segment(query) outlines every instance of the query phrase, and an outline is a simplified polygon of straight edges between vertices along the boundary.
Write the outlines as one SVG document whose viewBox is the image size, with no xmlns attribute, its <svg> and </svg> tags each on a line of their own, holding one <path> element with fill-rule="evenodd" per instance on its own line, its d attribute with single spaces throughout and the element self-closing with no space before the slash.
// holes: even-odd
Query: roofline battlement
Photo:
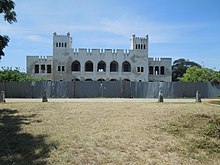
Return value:
<svg viewBox="0 0 220 165">
<path fill-rule="evenodd" d="M 79 48 L 74 48 L 70 50 L 75 54 L 78 53 L 97 54 L 95 53 L 103 54 L 107 53 L 114 54 L 119 54 L 117 53 L 122 54 L 129 54 L 131 50 L 125 49 L 95 49 Z"/>
<path fill-rule="evenodd" d="M 147 35 L 144 37 L 136 37 L 135 33 L 134 35 L 133 33 L 132 38 L 143 40 L 148 39 L 149 36 Z"/>
<path fill-rule="evenodd" d="M 54 31 L 53 36 L 62 37 L 70 37 L 70 32 L 69 32 L 65 35 L 59 35 L 55 32 Z"/>
<path fill-rule="evenodd" d="M 149 61 L 155 61 L 153 62 L 158 61 L 169 61 L 173 58 L 149 58 Z"/>
</svg>

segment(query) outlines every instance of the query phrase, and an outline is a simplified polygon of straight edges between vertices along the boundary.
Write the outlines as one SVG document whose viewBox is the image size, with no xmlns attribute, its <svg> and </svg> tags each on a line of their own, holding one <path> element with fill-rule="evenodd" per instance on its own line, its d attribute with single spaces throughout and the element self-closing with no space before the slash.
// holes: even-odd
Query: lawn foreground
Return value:
<svg viewBox="0 0 220 165">
<path fill-rule="evenodd" d="M 120 102 L 93 102 L 43 103 L 32 103 L 12 103 L 0 104 L 0 164 L 20 164 L 63 164 L 148 164 L 220 164 L 220 106 L 215 106 L 210 104 L 198 103 L 164 103 L 128 102 L 124 103 Z"/>
</svg>

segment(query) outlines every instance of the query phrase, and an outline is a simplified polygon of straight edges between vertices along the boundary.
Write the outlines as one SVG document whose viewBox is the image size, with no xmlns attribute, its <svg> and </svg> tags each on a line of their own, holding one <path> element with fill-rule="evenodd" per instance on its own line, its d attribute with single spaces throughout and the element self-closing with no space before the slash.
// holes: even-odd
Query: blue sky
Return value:
<svg viewBox="0 0 220 165">
<path fill-rule="evenodd" d="M 171 57 L 173 61 L 179 58 L 183 58 L 191 60 L 211 69 L 220 70 L 220 0 L 140 0 L 136 1 L 132 0 L 64 0 L 60 1 L 50 0 L 15 0 L 17 17 L 18 22 L 11 25 L 3 20 L 2 14 L 0 18 L 0 34 L 7 34 L 10 38 L 9 46 L 5 50 L 6 55 L 1 59 L 0 66 L 7 66 L 20 67 L 21 71 L 26 71 L 26 55 L 52 55 L 52 36 L 54 31 L 61 35 L 70 32 L 73 38 L 73 48 L 98 48 L 129 49 L 130 39 L 131 35 L 135 33 L 138 36 L 142 36 L 149 35 L 149 57 Z"/>
</svg>

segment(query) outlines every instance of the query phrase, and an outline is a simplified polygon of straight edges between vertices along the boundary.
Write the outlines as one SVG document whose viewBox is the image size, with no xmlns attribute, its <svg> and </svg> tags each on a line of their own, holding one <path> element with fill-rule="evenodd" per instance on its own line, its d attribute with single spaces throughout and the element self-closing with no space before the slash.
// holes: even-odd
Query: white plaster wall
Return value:
<svg viewBox="0 0 220 165">
<path fill-rule="evenodd" d="M 135 38 L 133 44 L 137 44 L 138 43 L 147 45 L 145 50 L 127 50 L 119 49 L 115 50 L 109 49 L 101 50 L 103 49 L 79 49 L 65 48 L 55 47 L 53 54 L 54 59 L 53 60 L 53 66 L 54 80 L 71 80 L 75 78 L 82 80 L 91 79 L 93 80 L 104 79 L 108 81 L 112 79 L 122 80 L 124 79 L 128 79 L 132 81 L 148 81 L 148 60 L 147 38 Z M 81 65 L 81 72 L 72 72 L 71 69 L 72 62 L 76 60 L 79 61 Z M 70 36 L 61 36 L 62 40 L 61 41 L 60 36 L 54 35 L 54 47 L 57 42 L 68 42 Z M 128 61 L 131 65 L 131 72 L 122 72 L 122 62 Z M 93 62 L 93 72 L 85 72 L 85 64 L 88 60 Z M 106 71 L 101 73 L 98 72 L 98 63 L 103 60 L 106 64 Z M 114 61 L 118 62 L 118 72 L 110 72 L 110 63 Z M 144 67 L 144 73 L 137 73 L 137 67 Z M 65 71 L 58 71 L 57 66 L 65 66 Z"/>
<path fill-rule="evenodd" d="M 154 70 L 153 75 L 149 74 L 149 81 L 153 81 L 154 82 L 158 81 L 165 82 L 172 82 L 172 66 L 171 68 L 172 63 L 172 59 L 170 58 L 158 58 L 152 59 L 154 58 L 149 58 L 149 66 L 153 66 L 154 68 Z M 160 66 L 158 67 L 164 66 L 165 70 L 164 69 L 165 74 L 163 75 L 162 76 L 159 72 L 159 75 L 156 75 L 155 70 L 155 66 Z"/>
<path fill-rule="evenodd" d="M 27 67 L 27 74 L 30 76 L 38 78 L 44 78 L 48 80 L 53 80 L 53 70 L 52 72 L 53 64 L 53 56 L 28 56 L 26 57 L 27 65 L 26 63 Z M 39 65 L 40 68 L 41 65 L 45 65 L 45 72 L 43 73 L 42 74 L 41 69 L 39 69 L 40 73 L 35 73 L 34 68 L 35 70 L 35 65 Z M 47 65 L 51 65 L 51 73 L 47 73 Z"/>
<path fill-rule="evenodd" d="M 67 35 L 57 35 L 55 32 L 53 35 L 53 56 L 47 56 L 46 60 L 39 59 L 39 56 L 27 56 L 27 73 L 32 76 L 39 77 L 44 77 L 56 81 L 65 80 L 70 81 L 76 78 L 83 81 L 87 79 L 91 79 L 95 81 L 99 79 L 104 79 L 108 81 L 112 79 L 121 80 L 128 79 L 131 81 L 140 81 L 144 82 L 153 81 L 158 81 L 171 82 L 172 78 L 172 68 L 171 70 L 172 58 L 164 58 L 158 59 L 148 58 L 148 36 L 144 37 L 137 37 L 133 34 L 130 43 L 130 50 L 116 49 L 72 49 L 72 38 L 68 32 Z M 34 64 L 52 64 L 52 74 L 34 74 Z M 149 75 L 149 66 L 165 66 L 165 75 Z M 80 72 L 71 71 L 72 62 L 76 60 L 80 62 Z M 122 72 L 122 63 L 126 61 L 130 62 L 131 68 L 131 72 Z M 103 60 L 106 64 L 106 71 L 101 73 L 97 71 L 98 63 Z M 93 62 L 93 72 L 85 72 L 85 64 L 88 60 Z M 115 60 L 118 64 L 118 72 L 110 72 L 110 63 Z M 143 67 L 145 72 L 137 72 L 137 67 Z M 65 71 L 58 71 L 58 66 L 65 67 Z M 137 48 L 137 45 L 141 45 L 143 49 Z"/>
</svg>

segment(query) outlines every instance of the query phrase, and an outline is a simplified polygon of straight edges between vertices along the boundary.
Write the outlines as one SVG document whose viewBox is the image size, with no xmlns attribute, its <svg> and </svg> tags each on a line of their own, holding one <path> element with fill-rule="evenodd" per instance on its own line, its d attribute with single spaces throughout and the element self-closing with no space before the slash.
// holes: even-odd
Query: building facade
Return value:
<svg viewBox="0 0 220 165">
<path fill-rule="evenodd" d="M 27 73 L 31 76 L 40 78 L 44 78 L 48 80 L 59 81 L 114 81 L 123 80 L 132 81 L 147 82 L 152 81 L 171 82 L 172 76 L 172 68 L 171 70 L 172 58 L 156 58 L 156 59 L 148 57 L 148 36 L 142 37 L 137 37 L 133 34 L 130 43 L 130 50 L 116 49 L 76 49 L 72 48 L 72 38 L 68 32 L 67 35 L 59 35 L 55 32 L 53 35 L 53 56 L 27 56 Z"/>
</svg>

